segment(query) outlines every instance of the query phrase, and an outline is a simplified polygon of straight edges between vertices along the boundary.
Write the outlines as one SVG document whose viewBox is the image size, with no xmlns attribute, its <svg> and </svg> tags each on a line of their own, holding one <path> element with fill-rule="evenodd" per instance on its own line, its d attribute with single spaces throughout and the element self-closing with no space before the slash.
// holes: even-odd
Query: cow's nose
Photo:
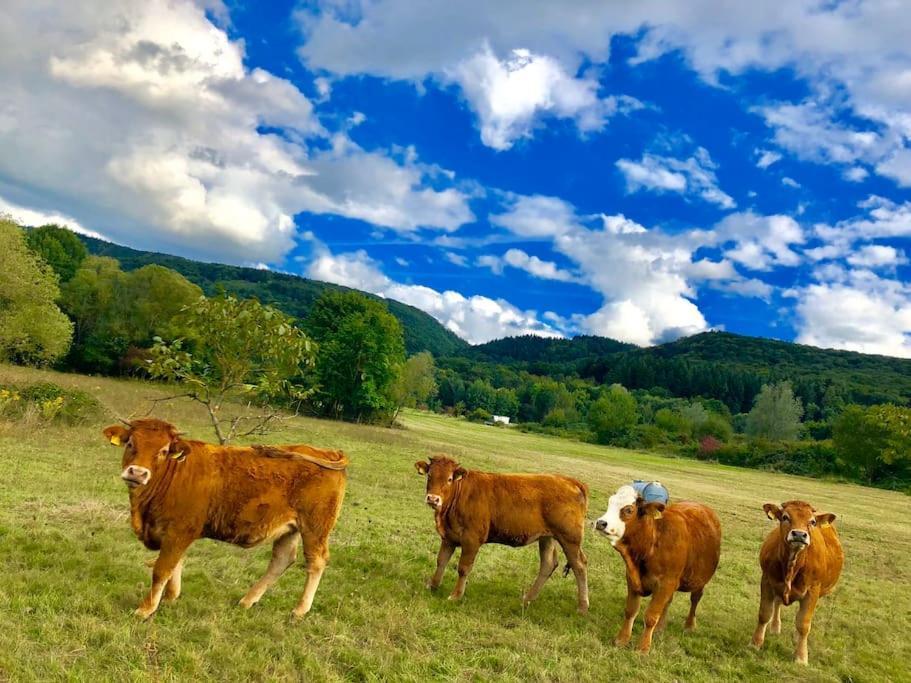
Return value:
<svg viewBox="0 0 911 683">
<path fill-rule="evenodd" d="M 426 502 L 431 505 L 438 506 L 441 502 L 440 496 L 432 494 L 426 494 Z"/>
<path fill-rule="evenodd" d="M 607 522 L 604 520 L 600 519 L 596 521 L 596 530 L 603 531 L 607 528 Z"/>
<path fill-rule="evenodd" d="M 804 543 L 808 540 L 809 536 L 808 532 L 801 530 L 791 530 L 789 534 L 790 539 L 794 541 L 804 542 Z"/>
</svg>

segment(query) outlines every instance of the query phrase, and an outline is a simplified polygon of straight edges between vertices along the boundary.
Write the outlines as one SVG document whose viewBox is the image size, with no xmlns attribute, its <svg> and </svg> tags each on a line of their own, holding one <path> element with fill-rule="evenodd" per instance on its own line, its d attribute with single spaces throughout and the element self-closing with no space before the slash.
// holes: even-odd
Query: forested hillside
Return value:
<svg viewBox="0 0 911 683">
<path fill-rule="evenodd" d="M 345 291 L 344 287 L 277 272 L 212 263 L 205 263 L 165 254 L 142 251 L 87 237 L 81 237 L 90 253 L 117 259 L 124 270 L 129 271 L 151 264 L 161 265 L 178 272 L 201 288 L 208 296 L 220 289 L 243 298 L 255 297 L 263 303 L 270 304 L 299 319 L 305 318 L 316 299 L 327 290 Z M 387 304 L 390 311 L 401 323 L 404 330 L 406 347 L 409 354 L 426 350 L 437 356 L 452 355 L 469 345 L 426 313 L 402 303 L 389 300 Z"/>
</svg>

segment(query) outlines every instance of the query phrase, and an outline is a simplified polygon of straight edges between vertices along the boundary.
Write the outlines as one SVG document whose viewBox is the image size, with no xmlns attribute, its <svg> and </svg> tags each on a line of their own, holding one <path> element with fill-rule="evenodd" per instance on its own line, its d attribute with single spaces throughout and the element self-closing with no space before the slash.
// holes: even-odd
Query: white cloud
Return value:
<svg viewBox="0 0 911 683">
<path fill-rule="evenodd" d="M 554 337 L 563 336 L 558 330 L 540 319 L 535 311 L 523 311 L 503 299 L 494 299 L 484 296 L 468 296 L 449 290 L 441 292 L 425 286 L 404 284 L 393 281 L 382 272 L 379 264 L 362 251 L 334 255 L 321 245 L 317 245 L 315 254 L 306 272 L 307 277 L 367 291 L 380 296 L 409 304 L 428 313 L 453 332 L 472 343 L 481 343 L 503 336 L 529 334 Z"/>
<path fill-rule="evenodd" d="M 684 160 L 651 154 L 645 154 L 639 162 L 621 158 L 615 164 L 624 175 L 628 192 L 634 192 L 643 189 L 659 192 L 674 192 L 687 195 L 695 195 L 706 201 L 717 205 L 724 209 L 733 209 L 736 205 L 734 200 L 719 188 L 715 172 L 717 165 L 712 161 L 708 151 L 703 148 L 698 148 L 694 155 Z"/>
<path fill-rule="evenodd" d="M 902 148 L 897 150 L 889 156 L 881 161 L 876 166 L 876 170 L 879 174 L 893 179 L 900 187 L 907 187 L 911 186 L 911 149 L 906 148 Z"/>
<path fill-rule="evenodd" d="M 46 0 L 11 0 L 0 6 L 0 89 L 4 94 L 0 109 L 0 194 L 9 202 L 41 212 L 58 212 L 121 243 L 239 262 L 278 262 L 294 244 L 293 215 L 300 212 L 333 213 L 406 232 L 424 228 L 448 231 L 473 218 L 466 194 L 455 188 L 433 189 L 428 182 L 435 170 L 407 157 L 395 160 L 385 153 L 365 151 L 338 133 L 328 149 L 311 150 L 309 141 L 329 135 L 314 114 L 312 104 L 294 85 L 263 70 L 244 68 L 243 45 L 212 23 L 202 7 L 188 0 L 57 3 Z M 274 126 L 283 129 L 282 137 L 266 131 Z"/>
<path fill-rule="evenodd" d="M 565 74 L 575 75 L 583 64 L 607 64 L 613 36 L 635 36 L 638 42 L 634 65 L 677 50 L 707 82 L 718 83 L 720 73 L 740 74 L 752 69 L 769 72 L 790 68 L 810 85 L 811 97 L 801 111 L 772 107 L 770 124 L 781 129 L 778 144 L 820 162 L 852 163 L 880 143 L 867 135 L 870 131 L 836 123 L 832 111 L 813 111 L 812 101 L 832 101 L 837 109 L 872 122 L 879 131 L 872 136 L 898 143 L 911 132 L 911 87 L 911 49 L 906 38 L 911 31 L 911 15 L 904 3 L 893 0 L 852 0 L 844 3 L 797 0 L 790 2 L 720 3 L 716 0 L 643 0 L 631 3 L 578 0 L 568 12 L 565 4 L 538 0 L 505 0 L 493 4 L 482 0 L 462 0 L 456 13 L 446 0 L 426 0 L 416 12 L 413 0 L 324 0 L 299 15 L 306 40 L 299 53 L 310 66 L 340 75 L 365 74 L 417 82 L 443 74 L 489 47 L 493 54 L 502 56 L 519 47 L 556 61 Z"/>
<path fill-rule="evenodd" d="M 791 188 L 798 189 L 801 187 L 800 183 L 788 176 L 781 177 L 781 183 L 786 186 Z"/>
<path fill-rule="evenodd" d="M 893 268 L 898 265 L 906 264 L 908 261 L 904 253 L 894 247 L 886 245 L 870 244 L 862 247 L 856 252 L 847 257 L 847 262 L 853 266 L 868 268 Z"/>
<path fill-rule="evenodd" d="M 787 266 L 791 267 L 799 265 L 801 258 L 791 247 L 805 242 L 805 236 L 802 228 L 792 217 L 781 215 L 761 216 L 749 211 L 725 216 L 714 229 L 715 238 L 720 246 L 733 242 L 734 246 L 725 251 L 725 256 L 753 270 L 765 271 L 777 266 Z"/>
<path fill-rule="evenodd" d="M 766 169 L 781 160 L 782 156 L 780 153 L 768 150 L 757 150 L 754 151 L 759 155 L 759 159 L 756 162 L 756 166 L 761 169 Z"/>
<path fill-rule="evenodd" d="M 591 78 L 577 78 L 565 70 L 560 63 L 550 57 L 533 53 L 526 49 L 512 49 L 510 57 L 500 60 L 486 44 L 482 50 L 462 61 L 446 72 L 446 78 L 458 84 L 469 105 L 478 114 L 482 143 L 497 150 L 507 150 L 519 139 L 530 136 L 537 120 L 546 115 L 574 120 L 581 132 L 597 131 L 604 127 L 607 118 L 617 110 L 617 102 L 613 99 L 600 99 L 598 95 L 598 82 Z"/>
<path fill-rule="evenodd" d="M 902 357 L 911 357 L 911 288 L 904 282 L 881 278 L 867 270 L 846 271 L 838 268 L 819 275 L 835 275 L 835 281 L 822 281 L 797 291 L 798 342 L 826 348 L 834 348 Z"/>
<path fill-rule="evenodd" d="M 855 166 L 847 168 L 841 176 L 850 182 L 858 183 L 865 180 L 869 175 L 869 171 L 865 168 L 861 166 Z"/>
<path fill-rule="evenodd" d="M 398 265 L 402 267 L 407 267 L 411 264 L 410 263 L 409 261 L 401 257 L 396 257 L 395 260 Z"/>
<path fill-rule="evenodd" d="M 59 213 L 38 211 L 26 208 L 9 202 L 0 197 L 0 216 L 7 216 L 21 225 L 35 227 L 50 224 L 55 224 L 77 233 L 100 239 L 107 239 L 104 235 L 88 229 L 71 217 Z"/>
<path fill-rule="evenodd" d="M 530 196 L 512 195 L 509 198 L 508 209 L 505 213 L 490 216 L 489 221 L 494 225 L 505 228 L 511 232 L 522 237 L 535 238 L 553 237 L 571 229 L 576 220 L 574 207 L 560 198 L 538 195 Z"/>
<path fill-rule="evenodd" d="M 503 256 L 503 261 L 514 268 L 523 270 L 536 277 L 543 279 L 569 282 L 574 280 L 572 274 L 559 268 L 554 262 L 545 261 L 534 255 L 530 255 L 519 249 L 514 248 L 508 250 Z"/>
<path fill-rule="evenodd" d="M 468 267 L 468 259 L 464 255 L 453 252 L 444 252 L 444 258 L 449 262 L 456 266 L 464 268 Z"/>
</svg>

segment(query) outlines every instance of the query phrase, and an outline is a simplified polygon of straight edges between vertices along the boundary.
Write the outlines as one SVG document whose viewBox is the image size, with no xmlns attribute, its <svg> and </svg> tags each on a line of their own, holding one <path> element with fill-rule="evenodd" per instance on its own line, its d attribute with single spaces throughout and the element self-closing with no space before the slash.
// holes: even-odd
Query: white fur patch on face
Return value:
<svg viewBox="0 0 911 683">
<path fill-rule="evenodd" d="M 615 494 L 610 497 L 607 512 L 596 522 L 596 527 L 607 536 L 613 546 L 622 539 L 625 531 L 625 523 L 621 520 L 620 513 L 623 508 L 630 505 L 635 505 L 638 495 L 635 489 L 629 485 L 624 485 L 619 488 Z"/>
</svg>

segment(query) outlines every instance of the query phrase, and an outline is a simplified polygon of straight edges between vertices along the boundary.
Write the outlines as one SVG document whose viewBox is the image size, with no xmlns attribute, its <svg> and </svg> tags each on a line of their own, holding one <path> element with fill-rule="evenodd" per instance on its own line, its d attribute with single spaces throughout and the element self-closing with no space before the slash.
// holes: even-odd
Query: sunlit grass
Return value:
<svg viewBox="0 0 911 683">
<path fill-rule="evenodd" d="M 697 681 L 737 680 L 908 681 L 911 640 L 911 499 L 897 493 L 612 449 L 409 412 L 402 431 L 297 418 L 271 442 L 303 441 L 347 450 L 353 461 L 345 506 L 331 542 L 332 558 L 309 617 L 295 625 L 288 618 L 303 588 L 305 574 L 295 565 L 252 611 L 244 611 L 235 604 L 267 566 L 268 547 L 247 551 L 208 541 L 198 542 L 189 552 L 182 597 L 144 624 L 131 615 L 148 586 L 150 553 L 131 535 L 126 490 L 118 479 L 120 451 L 105 444 L 98 431 L 109 421 L 73 428 L 0 424 L 0 680 L 256 679 L 261 680 L 606 680 Z M 528 610 L 521 609 L 520 595 L 536 574 L 537 548 L 483 547 L 461 605 L 445 601 L 455 577 L 454 561 L 438 596 L 422 588 L 432 569 L 438 541 L 413 462 L 437 450 L 449 452 L 473 469 L 564 472 L 588 482 L 592 493 L 591 520 L 601 513 L 615 487 L 635 477 L 661 479 L 676 498 L 693 498 L 716 508 L 725 533 L 720 567 L 701 604 L 699 631 L 685 635 L 681 627 L 689 601 L 679 595 L 671 609 L 671 621 L 647 658 L 609 644 L 620 622 L 625 590 L 621 561 L 605 541 L 587 536 L 592 609 L 586 618 L 575 614 L 575 582 L 555 576 Z M 771 637 L 760 654 L 748 648 L 758 604 L 758 547 L 769 526 L 760 504 L 800 497 L 836 514 L 848 561 L 838 592 L 820 605 L 810 640 L 810 667 L 804 670 L 791 662 L 794 609 L 788 610 L 783 634 Z M 95 394 L 112 416 L 147 412 L 150 398 L 165 395 L 162 389 L 145 383 L 37 372 L 0 366 L 0 382 L 53 381 Z M 202 439 L 212 436 L 202 412 L 188 403 L 157 406 L 156 413 Z"/>
</svg>

